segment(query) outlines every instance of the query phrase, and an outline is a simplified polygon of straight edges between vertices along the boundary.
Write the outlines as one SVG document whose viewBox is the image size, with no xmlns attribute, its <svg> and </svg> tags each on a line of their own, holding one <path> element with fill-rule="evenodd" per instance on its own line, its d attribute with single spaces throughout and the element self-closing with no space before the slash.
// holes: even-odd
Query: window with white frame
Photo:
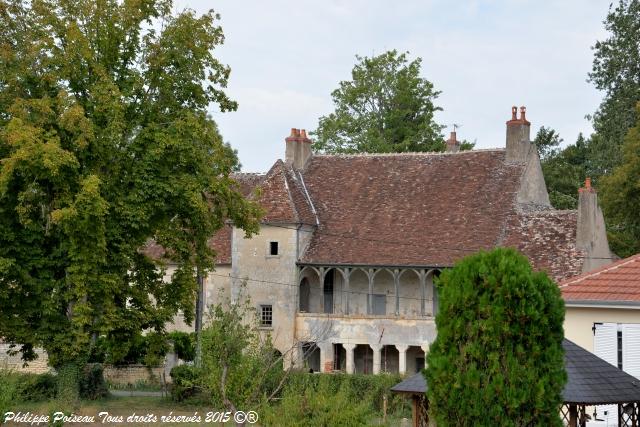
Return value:
<svg viewBox="0 0 640 427">
<path fill-rule="evenodd" d="M 273 323 L 273 312 L 272 305 L 268 304 L 270 305 L 260 305 L 260 326 L 263 327 L 272 327 Z"/>
</svg>

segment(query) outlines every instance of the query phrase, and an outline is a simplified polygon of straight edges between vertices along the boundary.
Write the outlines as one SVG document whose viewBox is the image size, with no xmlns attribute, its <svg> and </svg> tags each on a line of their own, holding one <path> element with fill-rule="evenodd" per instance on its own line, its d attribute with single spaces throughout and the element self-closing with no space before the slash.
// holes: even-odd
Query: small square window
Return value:
<svg viewBox="0 0 640 427">
<path fill-rule="evenodd" d="M 279 254 L 278 253 L 279 246 L 277 241 L 273 241 L 271 242 L 270 243 L 270 254 L 271 256 L 275 256 Z"/>
<path fill-rule="evenodd" d="M 260 325 L 263 327 L 271 327 L 273 322 L 273 314 L 272 305 L 261 305 L 260 308 Z"/>
</svg>

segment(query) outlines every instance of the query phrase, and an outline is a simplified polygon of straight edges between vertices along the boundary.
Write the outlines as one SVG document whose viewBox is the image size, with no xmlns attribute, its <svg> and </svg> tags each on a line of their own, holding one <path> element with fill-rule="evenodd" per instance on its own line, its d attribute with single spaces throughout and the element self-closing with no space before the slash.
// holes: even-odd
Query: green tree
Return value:
<svg viewBox="0 0 640 427">
<path fill-rule="evenodd" d="M 543 172 L 548 191 L 551 204 L 557 209 L 576 209 L 578 202 L 578 190 L 582 185 L 589 171 L 588 155 L 589 156 L 588 142 L 581 133 L 577 139 L 575 144 L 572 144 L 560 150 L 554 150 L 544 157 L 541 162 Z"/>
<path fill-rule="evenodd" d="M 554 154 L 557 150 L 560 144 L 563 140 L 558 133 L 554 129 L 541 126 L 534 139 L 539 156 L 543 160 L 548 157 Z"/>
<path fill-rule="evenodd" d="M 604 91 L 604 98 L 593 118 L 595 133 L 590 144 L 593 167 L 597 177 L 609 173 L 621 162 L 622 156 L 621 148 L 625 134 L 635 124 L 637 117 L 634 107 L 640 99 L 640 0 L 621 0 L 615 7 L 611 6 L 604 23 L 609 34 L 607 39 L 595 43 L 594 50 L 594 58 L 592 71 L 588 77 L 597 89 Z"/>
<path fill-rule="evenodd" d="M 559 411 L 562 400 L 561 393 L 566 380 L 562 350 L 564 307 L 558 287 L 545 273 L 532 271 L 527 259 L 512 249 L 499 248 L 489 252 L 482 252 L 466 257 L 440 276 L 437 286 L 440 298 L 440 305 L 436 320 L 438 335 L 427 356 L 426 376 L 428 385 L 427 393 L 431 414 L 438 426 L 561 426 Z"/>
<path fill-rule="evenodd" d="M 610 175 L 602 177 L 600 186 L 601 202 L 607 222 L 609 239 L 614 252 L 620 256 L 627 257 L 640 252 L 640 206 L 640 101 L 637 108 L 639 118 L 635 126 L 629 130 L 625 138 L 622 149 L 623 155 L 622 163 Z"/>
<path fill-rule="evenodd" d="M 336 111 L 320 118 L 317 130 L 312 134 L 316 136 L 315 148 L 330 153 L 352 153 L 365 152 L 374 153 L 443 151 L 445 146 L 441 131 L 443 127 L 434 122 L 434 113 L 442 108 L 434 106 L 434 102 L 440 92 L 435 90 L 432 83 L 420 76 L 421 58 L 409 62 L 406 54 L 392 50 L 371 58 L 356 56 L 357 62 L 352 71 L 352 80 L 340 82 L 339 88 L 331 92 Z"/>
<path fill-rule="evenodd" d="M 232 150 L 223 144 L 216 125 L 206 111 L 214 104 L 223 112 L 235 110 L 238 105 L 223 92 L 231 69 L 214 58 L 213 49 L 225 40 L 214 11 L 199 16 L 189 9 L 174 15 L 170 0 L 119 1 L 115 0 L 0 0 L 0 335 L 9 342 L 22 344 L 23 358 L 31 359 L 34 347 L 43 346 L 60 375 L 62 398 L 76 399 L 79 367 L 87 359 L 93 344 L 100 335 L 123 345 L 143 330 L 163 332 L 164 324 L 181 309 L 188 321 L 194 317 L 195 267 L 205 271 L 213 266 L 214 254 L 206 242 L 228 220 L 250 232 L 256 231 L 259 208 L 243 199 L 230 175 L 237 162 Z M 164 283 L 162 271 L 140 249 L 153 237 L 178 266 L 169 283 Z"/>
<path fill-rule="evenodd" d="M 214 405 L 220 405 L 230 411 L 241 409 L 255 408 L 265 401 L 271 401 L 283 386 L 290 370 L 283 370 L 283 355 L 278 353 L 273 346 L 269 332 L 261 329 L 256 311 L 242 289 L 235 302 L 228 301 L 221 302 L 210 308 L 207 327 L 202 330 L 202 377 L 204 387 L 209 391 Z"/>
</svg>

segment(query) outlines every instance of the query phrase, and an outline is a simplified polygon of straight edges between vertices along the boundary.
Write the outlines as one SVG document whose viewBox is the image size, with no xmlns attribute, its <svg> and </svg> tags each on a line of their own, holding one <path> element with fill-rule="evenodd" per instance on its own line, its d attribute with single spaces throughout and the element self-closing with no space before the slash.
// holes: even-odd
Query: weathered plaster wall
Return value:
<svg viewBox="0 0 640 427">
<path fill-rule="evenodd" d="M 293 321 L 298 303 L 296 278 L 297 274 L 296 265 L 298 248 L 305 243 L 299 237 L 295 226 L 290 224 L 279 227 L 262 224 L 259 234 L 249 239 L 244 238 L 244 233 L 233 229 L 231 291 L 232 299 L 237 299 L 244 283 L 246 283 L 246 291 L 250 298 L 252 305 L 257 308 L 262 304 L 270 304 L 273 308 L 273 327 L 269 328 L 276 348 L 284 353 L 293 345 L 294 340 Z M 269 255 L 269 242 L 278 242 L 279 254 L 275 256 Z"/>
<path fill-rule="evenodd" d="M 321 342 L 352 344 L 374 344 L 391 345 L 402 344 L 416 346 L 420 346 L 433 342 L 436 336 L 435 322 L 433 318 L 399 318 L 380 316 L 347 316 L 316 314 L 301 314 L 296 315 L 296 335 L 300 338 L 317 336 L 321 338 Z"/>
<path fill-rule="evenodd" d="M 204 279 L 204 287 L 205 309 L 203 318 L 206 325 L 207 319 L 208 307 L 229 299 L 231 295 L 231 265 L 219 265 Z M 166 327 L 168 331 L 174 331 L 193 332 L 195 327 L 194 323 L 188 325 L 184 320 L 182 313 L 180 313 L 174 317 L 173 322 L 167 323 Z M 175 271 L 175 266 L 168 266 L 165 272 L 164 280 L 168 282 Z"/>
<path fill-rule="evenodd" d="M 640 323 L 640 309 L 620 309 L 583 307 L 566 307 L 565 321 L 564 324 L 565 337 L 580 346 L 593 353 L 593 332 L 592 328 L 595 323 Z"/>
</svg>

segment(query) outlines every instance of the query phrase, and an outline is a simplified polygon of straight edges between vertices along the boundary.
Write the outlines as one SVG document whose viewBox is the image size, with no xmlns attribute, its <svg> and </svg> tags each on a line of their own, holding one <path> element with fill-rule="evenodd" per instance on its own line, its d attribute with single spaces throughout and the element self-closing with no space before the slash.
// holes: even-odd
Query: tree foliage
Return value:
<svg viewBox="0 0 640 427">
<path fill-rule="evenodd" d="M 541 126 L 536 135 L 534 139 L 535 144 L 540 158 L 543 160 L 552 155 L 556 152 L 560 144 L 563 140 L 558 133 L 554 129 L 543 126 Z"/>
<path fill-rule="evenodd" d="M 615 7 L 611 6 L 604 22 L 609 38 L 597 42 L 593 48 L 594 52 L 593 68 L 589 76 L 591 82 L 600 90 L 604 91 L 604 98 L 593 118 L 595 133 L 592 138 L 593 164 L 597 176 L 611 172 L 622 160 L 622 143 L 628 129 L 632 127 L 638 118 L 634 107 L 640 100 L 640 0 L 621 0 Z"/>
<path fill-rule="evenodd" d="M 427 392 L 431 414 L 438 426 L 520 426 L 531 425 L 560 426 L 559 409 L 562 402 L 561 393 L 566 380 L 562 350 L 564 307 L 557 285 L 544 273 L 533 273 L 526 258 L 512 249 L 499 248 L 489 252 L 483 252 L 467 257 L 456 264 L 453 269 L 443 272 L 437 284 L 441 304 L 436 319 L 438 334 L 427 356 L 426 378 L 429 386 Z"/>
<path fill-rule="evenodd" d="M 204 271 L 213 266 L 214 254 L 206 242 L 228 219 L 249 232 L 257 230 L 258 208 L 244 200 L 230 174 L 238 162 L 231 149 L 222 142 L 218 129 L 206 110 L 214 104 L 222 111 L 236 110 L 237 104 L 223 92 L 231 69 L 214 58 L 213 49 L 225 40 L 214 11 L 199 16 L 189 10 L 174 14 L 169 0 L 118 1 L 62 0 L 0 0 L 0 335 L 10 342 L 21 343 L 25 358 L 33 357 L 33 346 L 44 346 L 54 367 L 83 362 L 98 335 L 124 343 L 144 329 L 162 331 L 165 323 L 181 310 L 189 321 L 193 316 L 196 265 Z M 150 238 L 155 239 L 178 266 L 170 282 L 164 283 L 162 271 L 140 250 Z"/>
<path fill-rule="evenodd" d="M 373 153 L 443 151 L 445 146 L 441 132 L 443 127 L 434 122 L 434 113 L 441 109 L 435 106 L 434 102 L 440 92 L 435 90 L 432 83 L 420 76 L 421 66 L 421 58 L 409 61 L 406 53 L 398 53 L 395 49 L 371 58 L 356 56 L 357 62 L 352 71 L 352 80 L 340 82 L 339 88 L 331 92 L 336 111 L 320 118 L 317 130 L 313 133 L 317 139 L 313 147 L 329 153 L 347 153 L 368 152 Z"/>
<path fill-rule="evenodd" d="M 541 164 L 551 203 L 556 209 L 576 209 L 578 204 L 578 190 L 582 185 L 589 172 L 589 147 L 588 142 L 581 133 L 576 140 L 575 144 L 571 144 L 562 149 L 551 150 L 541 159 Z"/>
<path fill-rule="evenodd" d="M 608 223 L 609 238 L 614 252 L 623 257 L 629 256 L 640 252 L 640 196 L 640 101 L 637 106 L 639 118 L 635 126 L 629 130 L 625 138 L 622 149 L 623 156 L 622 163 L 609 175 L 602 178 L 600 189 L 602 206 Z"/>
<path fill-rule="evenodd" d="M 284 384 L 288 371 L 283 370 L 283 356 L 273 347 L 269 331 L 260 330 L 258 315 L 242 289 L 236 301 L 223 301 L 210 308 L 207 325 L 202 331 L 202 386 L 208 390 L 212 404 L 234 411 L 245 408 L 254 408 L 263 403 L 271 400 Z"/>
</svg>

